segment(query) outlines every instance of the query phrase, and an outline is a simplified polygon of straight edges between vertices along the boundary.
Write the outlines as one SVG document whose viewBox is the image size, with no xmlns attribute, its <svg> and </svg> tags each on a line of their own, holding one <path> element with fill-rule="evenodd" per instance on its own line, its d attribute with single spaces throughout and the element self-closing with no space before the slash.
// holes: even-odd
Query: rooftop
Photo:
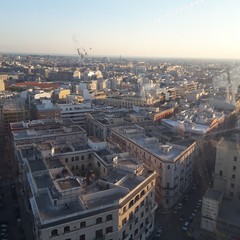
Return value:
<svg viewBox="0 0 240 240">
<path fill-rule="evenodd" d="M 123 135 L 132 141 L 148 151 L 149 151 L 155 155 L 155 156 L 167 161 L 173 161 L 187 148 L 184 146 L 182 146 L 170 143 L 166 144 L 159 143 L 159 140 L 153 137 L 147 137 L 143 131 L 139 128 L 135 126 L 121 126 L 113 129 L 119 133 L 119 134 Z"/>
<path fill-rule="evenodd" d="M 205 198 L 209 198 L 214 200 L 217 201 L 221 201 L 222 197 L 223 197 L 223 193 L 219 191 L 215 190 L 211 188 L 209 188 L 205 194 L 204 196 Z"/>
</svg>

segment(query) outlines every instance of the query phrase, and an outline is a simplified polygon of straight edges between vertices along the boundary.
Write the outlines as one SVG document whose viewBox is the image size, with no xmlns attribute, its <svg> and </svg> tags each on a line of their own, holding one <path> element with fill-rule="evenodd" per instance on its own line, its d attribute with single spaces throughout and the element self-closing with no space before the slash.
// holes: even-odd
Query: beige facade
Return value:
<svg viewBox="0 0 240 240">
<path fill-rule="evenodd" d="M 0 91 L 5 91 L 5 86 L 4 81 L 1 77 L 1 74 L 0 77 Z"/>
<path fill-rule="evenodd" d="M 133 156 L 142 161 L 149 169 L 157 171 L 158 175 L 156 186 L 156 199 L 163 207 L 168 208 L 172 207 L 183 195 L 193 181 L 194 160 L 193 153 L 195 149 L 195 141 L 190 147 L 185 147 L 173 144 L 163 144 L 159 142 L 159 140 L 153 137 L 150 138 L 145 135 L 144 129 L 138 126 L 123 126 L 121 127 L 113 128 L 111 131 L 111 140 L 125 151 L 129 152 Z"/>
<path fill-rule="evenodd" d="M 20 179 L 25 195 L 25 199 L 30 201 L 32 218 L 34 225 L 35 239 L 43 240 L 52 239 L 64 240 L 69 239 L 91 240 L 102 239 L 108 240 L 115 239 L 125 239 L 142 240 L 147 239 L 154 229 L 154 213 L 157 207 L 155 200 L 155 188 L 156 172 L 150 172 L 142 163 L 135 159 L 130 158 L 123 154 L 117 156 L 106 149 L 101 149 L 106 153 L 102 156 L 101 152 L 95 152 L 87 146 L 83 147 L 76 145 L 54 145 L 50 142 L 41 144 L 37 148 L 32 147 L 19 149 L 20 174 Z M 82 169 L 82 164 L 86 164 L 86 168 Z M 71 169 L 73 165 L 75 169 Z"/>
<path fill-rule="evenodd" d="M 159 101 L 153 98 L 149 98 L 133 97 L 118 97 L 116 98 L 108 98 L 106 99 L 106 103 L 111 106 L 121 108 L 126 108 L 130 109 L 134 106 L 136 106 L 145 107 L 150 106 Z"/>
</svg>

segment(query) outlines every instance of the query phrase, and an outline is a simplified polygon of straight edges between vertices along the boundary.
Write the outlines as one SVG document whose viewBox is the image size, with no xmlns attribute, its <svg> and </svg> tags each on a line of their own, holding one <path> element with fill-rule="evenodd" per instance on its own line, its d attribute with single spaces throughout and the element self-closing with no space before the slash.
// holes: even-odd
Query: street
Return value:
<svg viewBox="0 0 240 240">
<path fill-rule="evenodd" d="M 0 159 L 1 165 L 0 174 L 1 178 L 0 187 L 0 192 L 2 199 L 3 205 L 0 210 L 0 223 L 8 225 L 8 230 L 6 239 L 23 240 L 30 240 L 34 239 L 32 235 L 31 225 L 28 214 L 25 209 L 23 202 L 20 195 L 18 178 L 17 171 L 16 163 L 13 157 L 13 153 L 8 145 L 6 144 L 5 148 L 0 149 L 1 153 L 1 157 Z"/>
<path fill-rule="evenodd" d="M 181 201 L 182 205 L 183 205 L 181 209 L 176 212 L 172 209 L 163 211 L 158 209 L 155 216 L 155 226 L 156 226 L 154 231 L 149 239 L 173 240 L 194 239 L 200 239 L 200 221 L 201 211 L 200 202 L 198 205 L 198 201 L 201 200 L 205 192 L 201 183 L 191 188 L 188 194 L 188 200 Z M 190 224 L 186 232 L 182 229 L 185 222 L 187 222 Z M 156 235 L 158 228 L 163 230 L 162 236 L 158 237 Z"/>
</svg>

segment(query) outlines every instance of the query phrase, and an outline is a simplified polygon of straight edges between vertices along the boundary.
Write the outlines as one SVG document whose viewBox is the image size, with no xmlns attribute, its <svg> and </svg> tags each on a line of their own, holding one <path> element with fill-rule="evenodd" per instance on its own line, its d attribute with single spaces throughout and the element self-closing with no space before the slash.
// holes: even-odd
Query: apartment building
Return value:
<svg viewBox="0 0 240 240">
<path fill-rule="evenodd" d="M 67 240 L 73 239 L 88 240 L 104 239 L 109 240 L 113 239 L 126 240 L 130 239 L 143 240 L 148 238 L 154 228 L 154 213 L 157 207 L 155 200 L 155 183 L 157 175 L 155 171 L 151 171 L 141 162 L 136 159 L 129 157 L 126 153 L 116 154 L 112 149 L 104 148 L 95 151 L 87 145 L 83 146 L 79 146 L 77 142 L 63 145 L 55 145 L 50 141 L 34 146 L 19 148 L 17 156 L 20 168 L 20 180 L 25 200 L 29 202 L 31 209 L 30 213 L 32 218 L 33 228 L 35 235 L 35 239 L 44 240 L 50 239 Z"/>
<path fill-rule="evenodd" d="M 156 185 L 156 199 L 163 207 L 168 208 L 172 207 L 183 195 L 184 193 L 189 187 L 193 180 L 194 160 L 194 152 L 196 145 L 194 141 L 188 146 L 173 144 L 171 143 L 161 142 L 155 137 L 148 137 L 145 133 L 144 128 L 137 125 L 132 126 L 122 126 L 111 129 L 111 140 L 125 151 L 129 152 L 133 156 L 140 160 L 153 171 L 155 169 L 158 174 Z"/>
<path fill-rule="evenodd" d="M 151 106 L 156 103 L 160 101 L 159 99 L 156 99 L 152 97 L 148 98 L 136 96 L 130 96 L 126 97 L 122 96 L 123 97 L 115 97 L 107 98 L 106 100 L 106 104 L 115 107 L 122 108 L 126 108 L 130 109 L 134 107 L 132 106 L 137 106 L 144 107 Z"/>
<path fill-rule="evenodd" d="M 240 165 L 240 139 L 239 130 L 236 129 L 235 133 L 228 137 L 221 138 L 216 145 L 216 155 L 213 188 L 210 188 L 204 196 L 203 201 L 201 221 L 201 228 L 206 231 L 217 239 L 237 239 L 240 235 Z"/>
<path fill-rule="evenodd" d="M 23 99 L 18 98 L 20 99 L 3 100 L 3 101 L 0 105 L 0 135 L 6 139 L 9 139 L 10 131 L 10 124 L 16 122 L 29 119 L 29 113 L 25 106 Z"/>
<path fill-rule="evenodd" d="M 224 196 L 232 199 L 236 198 L 240 199 L 240 144 L 239 139 L 240 141 L 239 135 L 234 135 L 229 138 L 222 138 L 217 144 L 216 149 L 216 157 L 214 177 L 214 189 L 219 191 L 224 192 Z"/>
<path fill-rule="evenodd" d="M 40 103 L 35 103 L 32 105 L 31 118 L 34 119 L 51 119 L 60 118 L 61 114 L 60 112 L 60 108 L 55 104 L 52 103 L 51 100 L 48 100 L 42 99 Z"/>
<path fill-rule="evenodd" d="M 85 128 L 86 118 L 85 113 L 89 113 L 93 111 L 94 110 L 92 107 L 90 102 L 85 102 L 87 103 L 73 104 L 72 103 L 66 104 L 57 104 L 60 109 L 61 113 L 61 118 L 64 119 L 71 119 L 72 121 L 80 126 Z"/>
<path fill-rule="evenodd" d="M 94 136 L 98 137 L 102 139 L 105 139 L 110 136 L 111 131 L 109 130 L 113 127 L 115 127 L 124 124 L 124 117 L 127 114 L 118 110 L 118 112 L 114 112 L 88 113 L 86 115 L 86 129 L 88 133 L 89 136 Z"/>
<path fill-rule="evenodd" d="M 86 131 L 79 126 L 73 123 L 71 120 L 46 119 L 44 120 L 35 120 L 27 122 L 21 121 L 23 122 L 18 122 L 10 124 L 11 132 L 11 136 L 13 144 L 14 150 L 21 146 L 28 146 L 39 143 L 49 140 L 53 140 L 57 143 L 62 143 L 67 142 L 78 141 L 83 144 L 86 139 Z"/>
</svg>

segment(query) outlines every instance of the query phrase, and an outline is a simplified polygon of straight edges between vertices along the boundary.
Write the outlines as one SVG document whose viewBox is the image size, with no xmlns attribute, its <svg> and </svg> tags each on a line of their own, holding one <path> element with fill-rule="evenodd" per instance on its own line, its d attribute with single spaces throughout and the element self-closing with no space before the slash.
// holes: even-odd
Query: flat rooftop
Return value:
<svg viewBox="0 0 240 240">
<path fill-rule="evenodd" d="M 133 142 L 155 155 L 157 157 L 167 161 L 173 161 L 187 148 L 186 146 L 172 145 L 171 143 L 166 145 L 159 143 L 157 139 L 154 143 L 150 142 L 148 143 L 146 142 L 152 138 L 147 137 L 144 132 L 139 131 L 136 127 L 132 126 L 127 127 L 121 126 L 113 129 L 119 133 L 119 134 L 123 135 Z M 169 147 L 170 150 L 166 153 L 162 150 L 161 151 L 161 146 L 164 148 Z M 125 130 L 129 130 L 130 131 L 125 131 Z"/>
<path fill-rule="evenodd" d="M 65 190 L 77 187 L 80 187 L 81 186 L 79 181 L 77 179 L 73 178 L 68 178 L 64 179 L 56 180 L 56 182 L 58 186 L 61 190 Z"/>
<path fill-rule="evenodd" d="M 214 200 L 216 201 L 220 201 L 223 196 L 223 193 L 219 191 L 215 190 L 211 188 L 209 188 L 205 194 L 204 196 L 205 198 L 209 198 Z"/>
<path fill-rule="evenodd" d="M 28 161 L 31 171 L 34 172 L 40 171 L 47 170 L 47 169 L 42 159 L 36 159 L 34 160 L 30 160 Z"/>
<path fill-rule="evenodd" d="M 222 201 L 222 205 L 218 215 L 218 221 L 220 221 L 233 225 L 238 226 L 239 229 L 240 227 L 240 200 L 238 199 L 231 200 L 229 199 L 225 199 L 225 197 Z"/>
<path fill-rule="evenodd" d="M 101 206 L 108 205 L 115 203 L 125 196 L 126 194 L 119 192 L 115 193 L 114 193 L 110 195 L 102 196 L 104 197 L 94 198 L 96 199 L 86 201 L 86 207 L 89 209 L 96 208 Z"/>
</svg>

